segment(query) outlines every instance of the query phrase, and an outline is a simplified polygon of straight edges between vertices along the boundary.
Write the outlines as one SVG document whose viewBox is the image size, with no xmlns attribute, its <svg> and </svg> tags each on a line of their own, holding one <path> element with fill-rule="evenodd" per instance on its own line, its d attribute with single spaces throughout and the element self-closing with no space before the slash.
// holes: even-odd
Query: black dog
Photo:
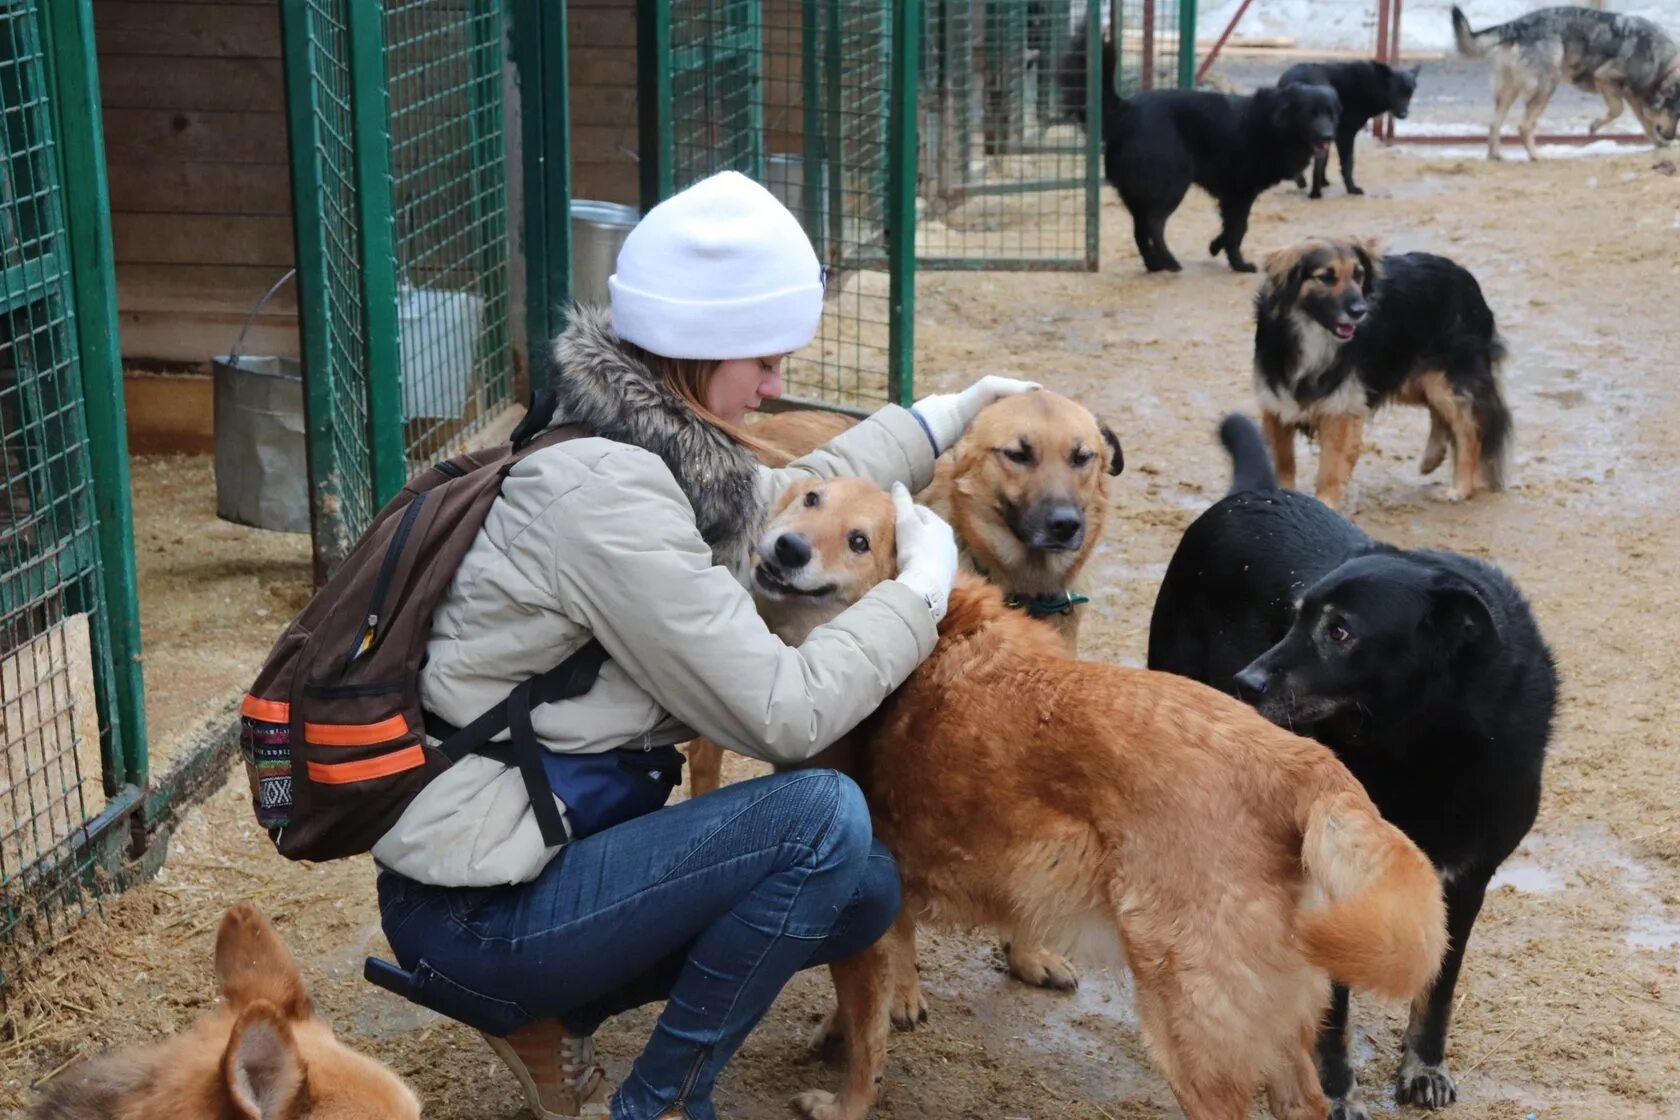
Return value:
<svg viewBox="0 0 1680 1120">
<path fill-rule="evenodd" d="M 1169 565 L 1153 610 L 1147 667 L 1181 674 L 1237 695 L 1274 722 L 1326 743 L 1363 784 L 1384 816 L 1414 840 L 1441 872 L 1448 910 L 1449 949 L 1434 988 L 1412 1008 L 1396 1090 L 1399 1101 L 1435 1108 L 1455 1100 L 1456 1088 L 1443 1059 L 1454 988 L 1488 881 L 1534 822 L 1558 685 L 1553 659 L 1520 593 L 1500 571 L 1476 559 L 1437 551 L 1402 551 L 1373 540 L 1314 498 L 1277 488 L 1258 430 L 1245 417 L 1231 416 L 1220 429 L 1234 466 L 1232 490 L 1188 527 Z M 1356 1099 L 1347 1051 L 1348 991 L 1338 986 L 1319 1043 L 1320 1076 L 1335 1120 L 1367 1116 Z"/>
<path fill-rule="evenodd" d="M 1182 267 L 1167 247 L 1163 228 L 1193 183 L 1203 188 L 1218 201 L 1223 231 L 1209 245 L 1210 256 L 1224 251 L 1233 270 L 1251 272 L 1257 269 L 1242 257 L 1241 248 L 1253 202 L 1263 190 L 1300 174 L 1316 152 L 1327 154 L 1339 114 L 1338 95 L 1328 86 L 1263 87 L 1250 97 L 1191 90 L 1147 91 L 1123 100 L 1114 93 L 1115 57 L 1113 44 L 1105 41 L 1103 64 L 1103 126 L 1106 176 L 1132 215 L 1136 242 L 1148 271 L 1179 271 Z M 1084 33 L 1080 34 L 1063 70 L 1066 75 L 1083 74 Z M 1071 76 L 1064 87 L 1067 113 L 1078 119 Z"/>
<path fill-rule="evenodd" d="M 1353 175 L 1355 137 L 1372 118 L 1388 113 L 1403 120 L 1408 114 L 1410 102 L 1415 91 L 1420 69 L 1398 70 L 1376 60 L 1338 63 L 1300 63 L 1288 68 L 1278 80 L 1278 86 L 1301 84 L 1328 85 L 1336 91 L 1341 103 L 1341 114 L 1335 130 L 1335 144 L 1344 185 L 1350 195 L 1361 195 L 1366 193 L 1355 184 Z M 1320 198 L 1327 183 L 1328 153 L 1314 157 L 1311 198 Z M 1307 185 L 1305 175 L 1297 177 L 1296 184 L 1304 189 Z"/>
</svg>

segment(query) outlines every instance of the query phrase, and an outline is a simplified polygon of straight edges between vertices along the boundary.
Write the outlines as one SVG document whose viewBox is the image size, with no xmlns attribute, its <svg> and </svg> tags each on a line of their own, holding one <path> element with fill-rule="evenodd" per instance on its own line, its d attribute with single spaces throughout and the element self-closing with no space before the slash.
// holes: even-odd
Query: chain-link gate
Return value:
<svg viewBox="0 0 1680 1120">
<path fill-rule="evenodd" d="M 1106 0 L 1104 7 L 1110 10 L 1110 36 L 1120 44 L 1117 60 L 1116 87 L 1122 97 L 1144 90 L 1193 87 L 1196 81 L 1195 56 L 1196 0 Z"/>
<path fill-rule="evenodd" d="M 639 27 L 644 205 L 649 205 L 717 171 L 733 168 L 765 184 L 800 218 L 826 270 L 825 310 L 817 338 L 785 365 L 790 397 L 854 409 L 910 399 L 914 281 L 915 66 L 921 0 L 680 0 L 643 2 Z"/>
<path fill-rule="evenodd" d="M 101 871 L 116 865 L 124 848 L 120 824 L 137 804 L 146 773 L 126 449 L 117 358 L 108 212 L 88 0 L 46 4 L 14 0 L 0 7 L 0 1000 L 18 966 L 91 907 L 100 892 Z"/>
<path fill-rule="evenodd" d="M 929 0 L 922 70 L 922 157 L 924 208 L 918 232 L 918 265 L 923 268 L 1093 270 L 1097 267 L 1101 129 L 1082 129 L 1077 118 L 1096 120 L 1101 68 L 1085 66 L 1085 57 L 1098 57 L 1101 27 L 1085 20 L 1084 5 L 1068 0 Z"/>
<path fill-rule="evenodd" d="M 378 508 L 418 469 L 489 420 L 514 397 L 514 348 L 507 156 L 503 106 L 505 0 L 282 0 L 282 12 L 312 493 L 318 576 L 342 557 Z M 564 73 L 564 55 L 542 61 Z"/>
</svg>

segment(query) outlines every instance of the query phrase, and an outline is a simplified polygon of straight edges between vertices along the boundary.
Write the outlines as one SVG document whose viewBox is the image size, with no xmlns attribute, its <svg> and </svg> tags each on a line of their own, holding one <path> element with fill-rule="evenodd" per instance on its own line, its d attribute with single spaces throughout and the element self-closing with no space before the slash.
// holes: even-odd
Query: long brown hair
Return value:
<svg viewBox="0 0 1680 1120">
<path fill-rule="evenodd" d="M 784 466 L 791 460 L 789 455 L 753 435 L 743 427 L 727 422 L 704 404 L 706 390 L 721 361 L 709 359 L 671 358 L 654 354 L 630 343 L 623 343 L 628 351 L 657 375 L 663 384 L 687 404 L 701 420 L 719 430 L 754 453 L 761 462 L 774 467 Z"/>
</svg>

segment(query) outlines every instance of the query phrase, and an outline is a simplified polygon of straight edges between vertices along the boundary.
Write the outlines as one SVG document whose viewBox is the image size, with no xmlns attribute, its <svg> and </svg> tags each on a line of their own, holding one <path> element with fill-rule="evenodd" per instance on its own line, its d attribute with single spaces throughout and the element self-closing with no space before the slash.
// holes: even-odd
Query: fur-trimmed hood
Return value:
<svg viewBox="0 0 1680 1120">
<path fill-rule="evenodd" d="M 701 535 L 712 548 L 714 560 L 745 580 L 753 540 L 764 520 L 764 506 L 756 485 L 758 463 L 751 451 L 699 417 L 641 361 L 628 353 L 612 329 L 609 313 L 605 309 L 574 307 L 568 328 L 553 344 L 549 382 L 559 397 L 555 423 L 582 424 L 598 436 L 639 447 L 660 456 L 693 508 Z"/>
</svg>

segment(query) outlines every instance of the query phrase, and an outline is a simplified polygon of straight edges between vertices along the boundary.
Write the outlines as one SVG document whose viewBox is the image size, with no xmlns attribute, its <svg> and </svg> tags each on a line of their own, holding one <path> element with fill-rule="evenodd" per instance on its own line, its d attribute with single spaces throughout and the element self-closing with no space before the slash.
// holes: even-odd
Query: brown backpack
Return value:
<svg viewBox="0 0 1680 1120">
<path fill-rule="evenodd" d="M 507 445 L 442 461 L 419 475 L 381 510 L 354 550 L 277 641 L 241 706 L 241 744 L 257 817 L 283 856 L 319 862 L 367 851 L 390 828 L 421 788 L 467 753 L 484 750 L 504 728 L 510 731 L 512 761 L 521 772 L 545 843 L 558 847 L 567 837 L 530 723 L 533 706 L 587 693 L 607 655 L 593 640 L 554 669 L 517 686 L 504 701 L 460 729 L 449 728 L 441 744 L 428 745 L 418 682 L 434 611 L 481 527 L 508 471 L 526 455 L 587 433 L 576 427 L 547 428 L 554 411 L 553 397 L 545 393 L 536 400 Z"/>
</svg>

